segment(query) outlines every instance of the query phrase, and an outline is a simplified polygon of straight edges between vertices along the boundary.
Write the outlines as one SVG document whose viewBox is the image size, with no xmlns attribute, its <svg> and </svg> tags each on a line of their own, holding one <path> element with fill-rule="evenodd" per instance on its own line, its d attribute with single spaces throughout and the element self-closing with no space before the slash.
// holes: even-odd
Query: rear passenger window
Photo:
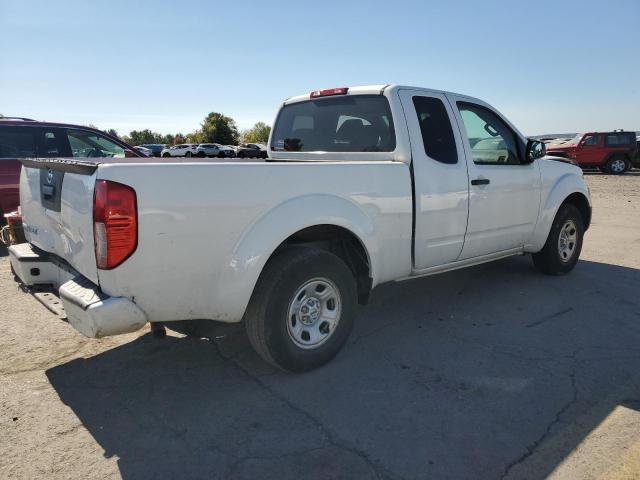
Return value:
<svg viewBox="0 0 640 480">
<path fill-rule="evenodd" d="M 425 152 L 429 157 L 437 161 L 448 164 L 453 164 L 457 163 L 458 158 L 455 140 L 450 120 L 443 102 L 439 99 L 431 97 L 414 96 L 413 101 L 420 126 Z"/>
<path fill-rule="evenodd" d="M 610 146 L 627 145 L 632 145 L 632 135 L 625 133 L 623 134 L 606 134 L 606 145 Z"/>
<path fill-rule="evenodd" d="M 36 148 L 35 129 L 31 127 L 0 126 L 0 158 L 27 158 L 36 156 Z"/>
</svg>

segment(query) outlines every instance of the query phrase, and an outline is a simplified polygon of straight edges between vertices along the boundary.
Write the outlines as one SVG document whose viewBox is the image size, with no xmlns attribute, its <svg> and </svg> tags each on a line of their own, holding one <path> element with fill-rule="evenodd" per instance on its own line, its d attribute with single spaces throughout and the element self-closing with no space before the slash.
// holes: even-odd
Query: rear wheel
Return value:
<svg viewBox="0 0 640 480">
<path fill-rule="evenodd" d="M 164 158 L 166 158 L 170 157 L 170 154 L 169 153 L 165 153 L 161 156 Z"/>
<path fill-rule="evenodd" d="M 325 250 L 303 247 L 293 247 L 285 250 L 267 264 L 259 280 L 244 319 L 249 340 L 257 352 L 268 362 L 284 370 L 295 372 L 309 371 L 330 361 L 339 351 L 347 339 L 352 329 L 356 310 L 356 282 L 349 268 L 340 258 Z"/>
<path fill-rule="evenodd" d="M 186 151 L 185 157 L 191 157 L 192 155 L 192 154 L 189 150 L 187 153 Z"/>
<path fill-rule="evenodd" d="M 625 157 L 617 156 L 613 157 L 607 162 L 606 167 L 609 173 L 616 175 L 624 174 L 629 168 L 629 165 Z"/>
<path fill-rule="evenodd" d="M 245 157 L 245 153 L 241 151 L 241 153 L 240 151 L 237 155 L 238 158 L 243 158 Z"/>
<path fill-rule="evenodd" d="M 225 158 L 225 153 L 221 151 L 220 151 L 217 156 L 219 157 L 217 158 Z"/>
<path fill-rule="evenodd" d="M 579 258 L 582 246 L 584 231 L 584 222 L 579 210 L 573 205 L 564 203 L 560 208 L 555 218 L 546 242 L 542 250 L 532 256 L 535 267 L 542 272 L 551 275 L 561 275 L 567 273 L 573 269 Z"/>
<path fill-rule="evenodd" d="M 199 150 L 198 155 L 200 158 L 204 158 L 206 155 L 204 151 L 200 151 Z"/>
</svg>

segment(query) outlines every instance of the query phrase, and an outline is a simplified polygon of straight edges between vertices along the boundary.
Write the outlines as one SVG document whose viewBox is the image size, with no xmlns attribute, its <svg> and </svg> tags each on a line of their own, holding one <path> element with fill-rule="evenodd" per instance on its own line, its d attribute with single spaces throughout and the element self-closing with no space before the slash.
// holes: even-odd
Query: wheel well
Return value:
<svg viewBox="0 0 640 480">
<path fill-rule="evenodd" d="M 627 153 L 623 152 L 616 152 L 609 154 L 606 158 L 604 164 L 608 163 L 611 160 L 615 158 L 622 158 L 626 160 L 628 162 L 632 161 L 630 157 Z"/>
<path fill-rule="evenodd" d="M 359 238 L 350 231 L 342 227 L 327 224 L 314 226 L 303 229 L 288 237 L 285 241 L 281 243 L 272 256 L 278 253 L 282 249 L 292 245 L 309 245 L 329 251 L 343 260 L 351 270 L 357 282 L 358 298 L 359 303 L 366 304 L 371 290 L 372 282 L 369 258 L 367 252 Z"/>
<path fill-rule="evenodd" d="M 591 219 L 591 206 L 590 208 L 587 198 L 582 194 L 577 192 L 572 194 L 565 199 L 563 203 L 573 204 L 580 212 L 584 222 L 585 231 L 589 228 Z"/>
</svg>

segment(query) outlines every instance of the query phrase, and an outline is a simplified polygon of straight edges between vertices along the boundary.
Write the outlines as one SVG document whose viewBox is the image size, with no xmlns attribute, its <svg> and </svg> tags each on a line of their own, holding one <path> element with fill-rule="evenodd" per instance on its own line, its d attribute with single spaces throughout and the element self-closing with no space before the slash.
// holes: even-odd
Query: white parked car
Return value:
<svg viewBox="0 0 640 480">
<path fill-rule="evenodd" d="M 235 151 L 231 148 L 215 143 L 210 143 L 208 144 L 199 144 L 196 149 L 195 155 L 199 157 L 209 157 L 228 158 L 235 157 Z"/>
<path fill-rule="evenodd" d="M 24 285 L 47 283 L 57 286 L 70 324 L 90 338 L 130 332 L 150 322 L 202 336 L 213 322 L 244 322 L 251 344 L 265 360 L 288 371 L 306 371 L 328 362 L 343 346 L 353 326 L 357 303 L 365 303 L 376 285 L 440 273 L 514 255 L 531 254 L 538 270 L 553 275 L 568 273 L 576 264 L 592 214 L 589 192 L 579 168 L 558 158 L 544 157 L 544 144 L 526 138 L 496 109 L 473 97 L 422 88 L 383 85 L 323 90 L 287 99 L 279 110 L 269 142 L 269 162 L 135 163 L 115 158 L 58 160 L 46 158 L 24 160 L 19 189 L 27 243 L 10 247 L 11 264 Z"/>
<path fill-rule="evenodd" d="M 190 157 L 195 155 L 197 148 L 198 144 L 180 144 L 168 147 L 165 147 L 161 152 L 161 157 Z"/>
<path fill-rule="evenodd" d="M 137 150 L 142 154 L 148 157 L 154 156 L 152 150 L 146 147 L 140 146 L 139 145 L 134 147 Z"/>
</svg>

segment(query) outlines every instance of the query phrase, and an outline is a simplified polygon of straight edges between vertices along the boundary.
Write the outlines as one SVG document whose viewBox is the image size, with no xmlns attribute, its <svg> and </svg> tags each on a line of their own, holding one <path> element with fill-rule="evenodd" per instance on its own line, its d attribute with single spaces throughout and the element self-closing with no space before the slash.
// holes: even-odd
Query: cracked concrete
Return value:
<svg viewBox="0 0 640 480">
<path fill-rule="evenodd" d="M 612 237 L 629 245 L 640 244 L 640 213 L 635 206 L 640 195 L 640 174 L 622 177 L 587 176 L 595 200 L 594 223 L 587 236 L 582 260 L 570 276 L 555 278 L 536 274 L 527 258 L 514 258 L 470 269 L 379 288 L 368 306 L 361 308 L 352 337 L 341 354 L 326 367 L 304 375 L 286 375 L 263 363 L 252 351 L 241 329 L 213 342 L 171 334 L 164 340 L 154 340 L 146 329 L 131 335 L 94 340 L 81 337 L 13 283 L 6 258 L 0 250 L 0 329 L 0 478 L 206 478 L 325 479 L 504 478 L 509 479 L 632 478 L 640 476 L 640 402 L 640 357 L 637 346 L 640 339 L 640 257 L 634 249 L 610 249 Z"/>
</svg>

